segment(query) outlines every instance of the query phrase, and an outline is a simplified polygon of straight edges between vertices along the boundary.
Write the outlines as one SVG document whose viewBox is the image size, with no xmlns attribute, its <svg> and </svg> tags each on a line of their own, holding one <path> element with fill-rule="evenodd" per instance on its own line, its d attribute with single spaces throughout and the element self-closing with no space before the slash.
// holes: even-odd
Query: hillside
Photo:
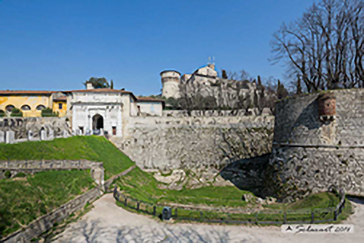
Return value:
<svg viewBox="0 0 364 243">
<path fill-rule="evenodd" d="M 69 171 L 47 171 L 36 173 L 32 175 L 19 174 L 14 178 L 0 180 L 0 238 L 18 229 L 22 226 L 28 224 L 33 220 L 49 212 L 93 187 L 93 181 L 90 175 L 90 171 L 84 171 L 73 170 Z M 134 164 L 130 159 L 105 138 L 93 136 L 84 137 L 80 137 L 63 138 L 50 141 L 27 142 L 16 144 L 0 144 L 0 160 L 75 160 L 84 159 L 103 163 L 105 170 L 105 179 L 106 179 L 125 170 Z"/>
<path fill-rule="evenodd" d="M 75 160 L 84 159 L 97 162 L 103 162 L 105 170 L 105 180 L 109 178 L 113 175 L 117 174 L 135 164 L 130 159 L 104 137 L 92 136 L 75 136 L 75 137 L 55 139 L 51 141 L 44 141 L 26 142 L 15 144 L 0 144 L 0 160 Z"/>
</svg>

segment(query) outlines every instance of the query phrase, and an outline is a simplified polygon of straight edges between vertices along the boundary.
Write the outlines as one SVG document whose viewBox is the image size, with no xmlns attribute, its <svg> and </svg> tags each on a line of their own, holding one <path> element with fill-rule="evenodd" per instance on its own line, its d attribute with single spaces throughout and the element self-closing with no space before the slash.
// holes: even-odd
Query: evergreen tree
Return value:
<svg viewBox="0 0 364 243">
<path fill-rule="evenodd" d="M 297 77 L 297 85 L 296 89 L 297 87 L 296 94 L 301 94 L 302 93 L 301 80 L 298 74 Z"/>
<path fill-rule="evenodd" d="M 113 79 L 112 81 L 111 79 L 110 84 L 110 89 L 114 89 Z"/>
<path fill-rule="evenodd" d="M 288 96 L 288 92 L 285 88 L 283 84 L 281 84 L 280 80 L 278 80 L 277 93 L 277 98 L 280 99 L 284 98 Z"/>
<path fill-rule="evenodd" d="M 224 79 L 228 79 L 228 78 L 227 74 L 225 70 L 222 70 L 222 78 Z"/>
<path fill-rule="evenodd" d="M 258 74 L 257 80 L 258 84 L 258 88 L 261 88 L 262 86 L 261 78 Z"/>
</svg>

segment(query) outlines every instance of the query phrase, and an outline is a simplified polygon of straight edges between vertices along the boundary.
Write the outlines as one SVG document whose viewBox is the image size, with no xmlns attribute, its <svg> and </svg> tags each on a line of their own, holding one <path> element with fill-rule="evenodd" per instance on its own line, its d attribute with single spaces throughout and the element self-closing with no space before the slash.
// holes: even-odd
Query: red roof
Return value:
<svg viewBox="0 0 364 243">
<path fill-rule="evenodd" d="M 46 95 L 50 95 L 57 92 L 59 91 L 36 91 L 28 90 L 30 91 L 18 90 L 0 90 L 0 95 L 39 95 L 43 94 Z"/>
<path fill-rule="evenodd" d="M 142 102 L 164 102 L 166 101 L 162 99 L 158 99 L 149 97 L 137 97 L 137 101 Z"/>
<path fill-rule="evenodd" d="M 62 91 L 64 93 L 115 93 L 130 94 L 136 101 L 136 99 L 135 95 L 132 92 L 123 90 L 112 89 L 108 88 L 99 88 L 95 89 L 88 89 L 78 90 Z"/>
<path fill-rule="evenodd" d="M 77 93 L 81 92 L 86 93 L 118 93 L 129 94 L 136 100 L 135 96 L 132 92 L 123 90 L 112 89 L 106 88 L 100 88 L 98 89 L 86 89 L 80 90 L 60 91 L 33 91 L 9 90 L 0 90 L 0 95 L 50 95 L 54 93 L 60 92 L 65 93 L 73 93 L 73 92 Z"/>
<path fill-rule="evenodd" d="M 62 96 L 58 98 L 54 98 L 53 100 L 58 101 L 66 101 L 67 99 L 67 97 L 66 96 Z"/>
<path fill-rule="evenodd" d="M 128 93 L 130 94 L 131 92 L 123 90 L 112 89 L 108 88 L 98 88 L 96 89 L 89 89 L 77 90 L 63 91 L 61 91 L 66 93 L 73 92 L 95 92 L 100 93 L 104 92 L 111 93 L 109 92 L 114 93 Z"/>
</svg>

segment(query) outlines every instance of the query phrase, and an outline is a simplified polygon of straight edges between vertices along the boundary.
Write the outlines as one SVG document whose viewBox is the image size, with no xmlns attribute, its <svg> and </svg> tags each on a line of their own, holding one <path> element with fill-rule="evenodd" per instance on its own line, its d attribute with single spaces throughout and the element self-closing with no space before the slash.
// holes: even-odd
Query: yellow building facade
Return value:
<svg viewBox="0 0 364 243">
<path fill-rule="evenodd" d="M 67 115 L 66 97 L 62 93 L 53 91 L 0 91 L 0 112 L 4 112 L 6 116 L 10 116 L 11 111 L 15 108 L 19 109 L 23 113 L 23 117 L 41 117 L 41 111 L 46 108 L 51 108 L 55 112 L 59 112 L 59 117 Z"/>
</svg>

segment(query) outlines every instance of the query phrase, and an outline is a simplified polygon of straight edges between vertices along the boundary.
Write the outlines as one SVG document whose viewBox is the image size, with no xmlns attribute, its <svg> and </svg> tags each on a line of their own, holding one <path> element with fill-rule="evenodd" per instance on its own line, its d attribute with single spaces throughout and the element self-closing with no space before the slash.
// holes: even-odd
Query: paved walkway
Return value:
<svg viewBox="0 0 364 243">
<path fill-rule="evenodd" d="M 115 205 L 115 201 L 112 194 L 106 194 L 94 203 L 94 208 L 77 222 L 70 224 L 63 233 L 56 238 L 54 242 L 163 242 L 258 242 L 267 242 L 271 243 L 278 242 L 305 242 L 309 243 L 324 242 L 334 243 L 337 242 L 364 242 L 364 206 L 363 202 L 354 203 L 356 212 L 345 223 L 355 225 L 355 233 L 340 234 L 308 233 L 294 234 L 286 234 L 281 232 L 279 227 L 260 227 L 209 225 L 199 224 L 168 224 L 156 221 L 146 216 L 131 213 Z"/>
</svg>

